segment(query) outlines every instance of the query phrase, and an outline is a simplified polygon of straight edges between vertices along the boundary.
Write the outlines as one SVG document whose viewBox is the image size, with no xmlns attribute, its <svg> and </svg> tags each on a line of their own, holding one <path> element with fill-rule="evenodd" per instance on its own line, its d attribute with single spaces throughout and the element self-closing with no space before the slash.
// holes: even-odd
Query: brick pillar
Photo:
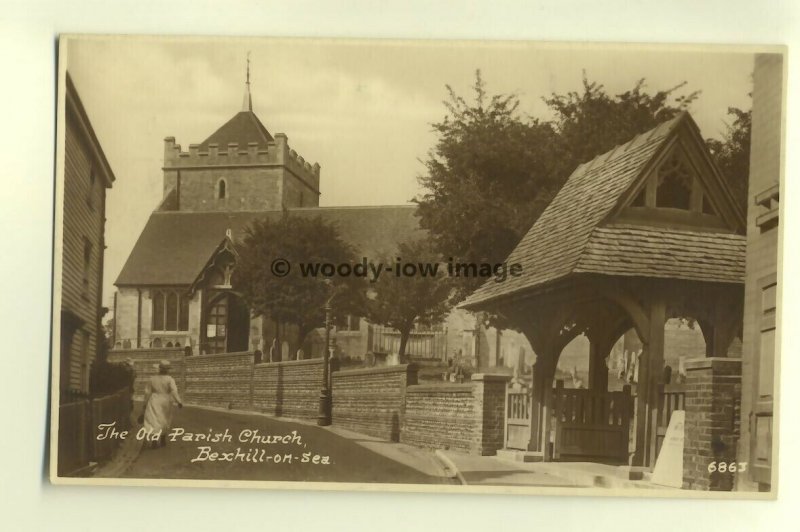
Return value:
<svg viewBox="0 0 800 532">
<path fill-rule="evenodd" d="M 741 394 L 741 360 L 734 358 L 713 358 L 709 357 L 686 361 L 685 436 L 683 459 L 683 489 L 729 491 L 733 489 L 736 473 L 717 471 L 709 474 L 709 466 L 712 462 L 729 464 L 736 461 L 736 447 L 739 430 L 738 408 Z"/>
<path fill-rule="evenodd" d="M 471 379 L 473 383 L 473 406 L 477 429 L 480 436 L 473 441 L 471 453 L 482 455 L 495 455 L 497 450 L 504 447 L 505 411 L 506 385 L 511 380 L 511 376 L 505 375 L 495 375 L 478 373 L 472 375 Z"/>
</svg>

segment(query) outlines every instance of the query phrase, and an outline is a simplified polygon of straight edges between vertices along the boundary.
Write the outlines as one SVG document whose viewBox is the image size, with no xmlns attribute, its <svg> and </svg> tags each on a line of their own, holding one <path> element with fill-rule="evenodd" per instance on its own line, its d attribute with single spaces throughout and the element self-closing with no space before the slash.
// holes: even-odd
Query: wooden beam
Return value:
<svg viewBox="0 0 800 532">
<path fill-rule="evenodd" d="M 657 384 L 663 375 L 664 353 L 664 326 L 666 319 L 666 307 L 663 295 L 655 293 L 651 295 L 649 307 L 649 326 L 647 340 L 643 342 L 643 352 L 640 359 L 638 374 L 636 406 L 636 423 L 635 438 L 636 448 L 633 465 L 652 467 L 654 463 L 654 426 L 657 416 L 657 407 L 656 394 Z"/>
</svg>

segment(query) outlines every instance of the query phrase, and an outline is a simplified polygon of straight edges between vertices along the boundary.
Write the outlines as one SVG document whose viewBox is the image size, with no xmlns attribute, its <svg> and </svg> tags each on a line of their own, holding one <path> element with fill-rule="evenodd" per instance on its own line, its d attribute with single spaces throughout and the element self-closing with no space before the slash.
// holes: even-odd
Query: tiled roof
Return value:
<svg viewBox="0 0 800 532">
<path fill-rule="evenodd" d="M 688 280 L 741 283 L 744 279 L 746 239 L 743 235 L 686 231 L 682 230 L 628 226 L 619 225 L 594 228 L 583 253 L 572 272 L 579 273 L 594 273 L 623 276 L 642 276 L 660 278 L 675 278 Z"/>
<path fill-rule="evenodd" d="M 477 308 L 484 302 L 533 288 L 562 278 L 573 272 L 588 271 L 607 274 L 668 276 L 669 268 L 661 263 L 664 253 L 658 253 L 651 247 L 625 258 L 610 251 L 616 246 L 626 254 L 635 243 L 622 245 L 621 241 L 628 237 L 650 245 L 662 238 L 682 238 L 690 242 L 697 233 L 652 230 L 634 234 L 611 228 L 602 230 L 598 228 L 613 210 L 621 196 L 642 175 L 649 163 L 667 144 L 673 133 L 681 122 L 692 128 L 697 127 L 686 112 L 652 129 L 576 168 L 565 184 L 507 259 L 509 264 L 518 263 L 522 264 L 522 274 L 518 277 L 510 277 L 501 283 L 490 281 L 481 286 L 462 303 L 462 307 Z M 702 246 L 718 237 L 724 242 L 739 242 L 738 238 L 725 235 L 705 235 L 689 248 L 700 254 Z M 738 268 L 741 262 L 736 258 L 734 271 L 721 273 L 724 279 L 734 278 L 741 282 Z M 729 265 L 724 258 L 720 258 L 718 268 L 709 272 L 706 279 Z M 678 276 L 689 273 L 689 267 L 684 264 L 671 270 Z M 626 265 L 633 257 L 641 261 L 638 266 Z M 607 261 L 610 269 L 602 270 L 603 261 Z M 668 261 L 682 264 L 680 257 Z"/>
<path fill-rule="evenodd" d="M 117 286 L 174 285 L 191 285 L 230 227 L 234 241 L 242 239 L 246 227 L 256 220 L 266 217 L 279 218 L 283 211 L 208 212 L 184 212 L 156 211 L 151 216 L 116 281 Z M 415 213 L 415 206 L 383 206 L 379 207 L 324 207 L 289 209 L 291 216 L 320 217 L 336 226 L 343 238 L 371 260 L 380 260 L 385 254 L 394 252 L 398 244 L 422 236 Z"/>
<path fill-rule="evenodd" d="M 224 124 L 203 142 L 199 145 L 201 150 L 207 150 L 209 144 L 216 143 L 220 149 L 227 149 L 228 144 L 233 143 L 237 143 L 240 149 L 245 149 L 249 143 L 254 142 L 258 143 L 259 149 L 266 149 L 268 143 L 274 140 L 272 136 L 258 118 L 252 111 L 241 111 Z"/>
</svg>

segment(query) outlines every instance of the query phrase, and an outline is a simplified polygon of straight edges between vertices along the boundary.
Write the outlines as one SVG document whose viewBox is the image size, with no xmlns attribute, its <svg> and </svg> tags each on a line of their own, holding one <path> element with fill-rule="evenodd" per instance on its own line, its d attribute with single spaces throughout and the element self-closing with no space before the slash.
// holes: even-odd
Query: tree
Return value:
<svg viewBox="0 0 800 532">
<path fill-rule="evenodd" d="M 609 95 L 603 86 L 584 77 L 582 91 L 551 95 L 543 99 L 553 114 L 550 122 L 521 116 L 517 111 L 520 102 L 516 94 L 488 96 L 479 70 L 473 88 L 474 99 L 469 103 L 447 86 L 449 99 L 444 102 L 447 113 L 442 121 L 432 125 L 439 139 L 424 162 L 427 172 L 418 178 L 425 192 L 416 198 L 421 226 L 429 232 L 438 250 L 446 257 L 465 262 L 502 262 L 522 238 L 576 167 L 650 129 L 685 110 L 699 97 L 699 91 L 684 93 L 685 83 L 663 90 L 648 92 L 643 78 L 629 90 L 617 95 Z M 747 162 L 749 155 L 749 114 L 734 110 L 736 118 L 724 141 L 717 144 L 709 142 L 726 177 L 734 189 L 746 190 Z M 479 278 L 455 278 L 454 299 L 460 300 L 483 283 Z"/>
<path fill-rule="evenodd" d="M 298 326 L 300 344 L 310 331 L 324 324 L 324 312 L 325 302 L 335 291 L 338 295 L 331 304 L 337 312 L 346 312 L 353 302 L 353 295 L 360 280 L 343 276 L 325 276 L 320 272 L 315 276 L 303 275 L 299 266 L 301 262 L 314 265 L 354 263 L 354 251 L 340 236 L 334 226 L 324 221 L 321 217 L 303 218 L 285 213 L 277 220 L 266 218 L 255 222 L 247 228 L 242 244 L 236 248 L 239 256 L 232 281 L 234 287 L 242 296 L 254 315 L 267 316 L 279 323 L 289 323 Z M 273 267 L 277 260 L 289 265 L 288 273 L 284 276 L 275 273 Z"/>
<path fill-rule="evenodd" d="M 463 263 L 502 262 L 556 192 L 566 171 L 556 132 L 551 124 L 521 118 L 516 111 L 520 100 L 514 95 L 487 96 L 482 78 L 478 70 L 474 87 L 474 102 L 469 103 L 447 86 L 449 98 L 444 104 L 448 113 L 441 122 L 432 125 L 439 138 L 424 164 L 428 173 L 418 178 L 425 191 L 416 201 L 421 226 L 429 232 L 437 249 L 446 257 Z M 460 299 L 480 285 L 482 279 L 463 277 L 455 287 L 454 298 Z"/>
<path fill-rule="evenodd" d="M 568 173 L 573 172 L 574 168 L 648 130 L 686 110 L 701 94 L 697 91 L 686 94 L 679 93 L 686 83 L 650 94 L 646 90 L 645 79 L 638 80 L 632 89 L 614 96 L 608 94 L 603 85 L 589 81 L 584 72 L 582 92 L 572 92 L 562 95 L 553 94 L 543 100 L 556 115 L 552 123 L 559 135 L 559 139 L 563 146 L 563 153 L 569 156 Z"/>
<path fill-rule="evenodd" d="M 415 324 L 432 326 L 442 321 L 449 309 L 447 301 L 452 287 L 440 262 L 442 257 L 433 251 L 431 243 L 426 238 L 412 242 L 400 244 L 398 254 L 403 260 L 403 264 L 412 263 L 416 266 L 416 274 L 408 276 L 401 271 L 384 272 L 377 279 L 371 289 L 366 304 L 367 317 L 370 321 L 396 329 L 400 335 L 399 358 L 404 359 L 407 344 Z M 382 263 L 392 265 L 393 258 L 387 258 Z M 431 271 L 435 264 L 437 270 Z"/>
<path fill-rule="evenodd" d="M 747 205 L 750 159 L 751 121 L 751 111 L 746 111 L 733 107 L 728 107 L 728 115 L 734 118 L 731 124 L 726 124 L 726 130 L 722 141 L 714 139 L 707 139 L 707 144 L 723 175 L 726 179 L 737 202 L 745 213 L 747 212 Z"/>
</svg>

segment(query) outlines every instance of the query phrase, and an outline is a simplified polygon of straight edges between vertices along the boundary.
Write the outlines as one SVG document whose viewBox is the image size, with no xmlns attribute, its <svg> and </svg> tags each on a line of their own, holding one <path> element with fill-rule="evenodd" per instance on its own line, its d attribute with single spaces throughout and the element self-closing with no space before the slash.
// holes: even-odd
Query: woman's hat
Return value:
<svg viewBox="0 0 800 532">
<path fill-rule="evenodd" d="M 170 361 L 166 360 L 167 359 L 163 359 L 158 363 L 159 369 L 170 369 L 171 366 Z"/>
</svg>

